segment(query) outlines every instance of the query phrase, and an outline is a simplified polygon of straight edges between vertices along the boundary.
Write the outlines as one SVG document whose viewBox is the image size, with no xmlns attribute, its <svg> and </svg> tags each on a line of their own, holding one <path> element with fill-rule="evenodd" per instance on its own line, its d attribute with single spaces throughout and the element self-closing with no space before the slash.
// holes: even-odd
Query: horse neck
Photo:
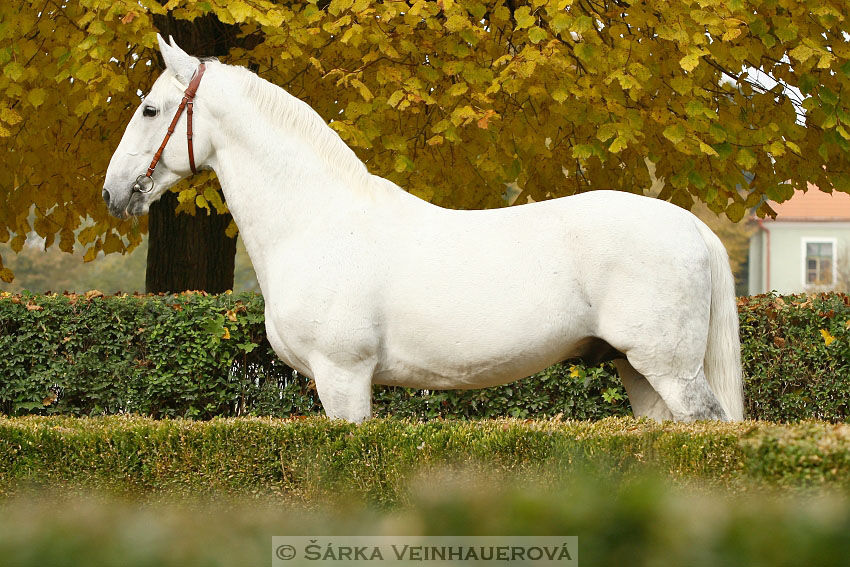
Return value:
<svg viewBox="0 0 850 567">
<path fill-rule="evenodd" d="M 350 210 L 362 209 L 364 201 L 374 202 L 376 194 L 386 194 L 388 181 L 370 176 L 363 166 L 359 175 L 351 175 L 358 169 L 349 161 L 334 168 L 320 144 L 328 138 L 311 139 L 304 135 L 316 124 L 297 124 L 297 118 L 312 120 L 312 109 L 297 108 L 296 119 L 285 121 L 270 115 L 269 110 L 242 93 L 241 73 L 223 66 L 209 86 L 216 92 L 218 101 L 212 101 L 214 120 L 214 156 L 211 164 L 219 179 L 227 202 L 259 275 L 266 260 L 265 255 L 273 254 L 307 227 L 323 220 L 329 222 Z M 295 105 L 304 105 L 286 93 L 278 93 Z"/>
</svg>

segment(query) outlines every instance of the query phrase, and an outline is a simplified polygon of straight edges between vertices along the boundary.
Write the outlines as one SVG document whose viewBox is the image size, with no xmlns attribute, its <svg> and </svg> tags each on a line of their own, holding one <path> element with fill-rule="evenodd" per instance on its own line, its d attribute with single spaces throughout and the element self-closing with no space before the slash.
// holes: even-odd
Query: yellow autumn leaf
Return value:
<svg viewBox="0 0 850 567">
<path fill-rule="evenodd" d="M 6 123 L 11 125 L 15 125 L 21 122 L 23 118 L 19 113 L 12 109 L 7 107 L 0 107 L 0 120 Z"/>
<path fill-rule="evenodd" d="M 105 254 L 122 251 L 124 250 L 124 245 L 120 238 L 114 233 L 111 232 L 106 235 L 102 249 Z"/>
<path fill-rule="evenodd" d="M 831 335 L 829 331 L 825 329 L 820 329 L 820 333 L 824 341 L 826 346 L 828 346 L 833 343 L 836 339 L 837 338 L 832 335 Z"/>
<path fill-rule="evenodd" d="M 704 54 L 700 51 L 693 51 L 678 61 L 682 69 L 689 72 L 693 71 L 699 64 L 701 56 Z"/>
<path fill-rule="evenodd" d="M 187 189 L 181 190 L 178 194 L 178 203 L 182 204 L 194 201 L 196 194 L 196 189 Z"/>
<path fill-rule="evenodd" d="M 608 149 L 611 153 L 618 153 L 622 151 L 628 147 L 628 140 L 623 136 L 618 136 L 611 144 Z"/>
<path fill-rule="evenodd" d="M 84 262 L 89 262 L 94 261 L 98 254 L 98 250 L 95 246 L 91 246 L 86 252 L 84 256 Z"/>
<path fill-rule="evenodd" d="M 701 152 L 710 156 L 715 157 L 719 156 L 718 152 L 711 146 L 699 140 L 699 147 Z"/>
<path fill-rule="evenodd" d="M 811 47 L 804 45 L 800 45 L 795 48 L 789 51 L 788 54 L 793 58 L 800 62 L 804 62 L 814 55 L 815 55 L 815 51 Z"/>
<path fill-rule="evenodd" d="M 31 90 L 27 97 L 27 99 L 33 107 L 37 108 L 43 104 L 45 100 L 47 95 L 47 91 L 43 88 L 38 88 Z"/>
</svg>

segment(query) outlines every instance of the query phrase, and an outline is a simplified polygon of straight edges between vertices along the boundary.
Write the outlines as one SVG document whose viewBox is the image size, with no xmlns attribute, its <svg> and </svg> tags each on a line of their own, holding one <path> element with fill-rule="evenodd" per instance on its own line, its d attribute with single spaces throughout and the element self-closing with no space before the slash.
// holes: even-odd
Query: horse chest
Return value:
<svg viewBox="0 0 850 567">
<path fill-rule="evenodd" d="M 314 272 L 291 270 L 287 277 L 281 277 L 263 289 L 266 300 L 266 323 L 269 339 L 276 353 L 291 366 L 311 376 L 310 359 L 317 354 L 336 353 L 348 358 L 361 360 L 373 356 L 377 350 L 379 332 L 376 322 L 376 307 L 370 299 L 372 295 L 363 280 L 351 273 L 344 275 L 338 270 L 324 269 L 318 264 L 313 264 Z"/>
</svg>

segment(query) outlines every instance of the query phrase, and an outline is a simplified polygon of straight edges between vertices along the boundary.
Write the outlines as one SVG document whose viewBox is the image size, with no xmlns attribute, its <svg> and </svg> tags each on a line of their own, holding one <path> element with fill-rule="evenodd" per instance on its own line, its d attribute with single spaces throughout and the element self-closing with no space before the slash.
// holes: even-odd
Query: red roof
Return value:
<svg viewBox="0 0 850 567">
<path fill-rule="evenodd" d="M 792 198 L 782 203 L 769 202 L 771 207 L 777 213 L 776 221 L 850 221 L 850 194 L 835 191 L 831 194 L 819 190 L 817 186 L 808 183 L 807 191 L 796 191 Z"/>
</svg>

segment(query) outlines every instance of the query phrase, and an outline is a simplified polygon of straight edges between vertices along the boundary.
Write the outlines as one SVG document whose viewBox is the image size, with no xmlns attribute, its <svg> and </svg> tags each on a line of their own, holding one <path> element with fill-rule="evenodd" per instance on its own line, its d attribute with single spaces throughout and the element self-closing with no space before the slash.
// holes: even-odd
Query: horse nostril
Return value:
<svg viewBox="0 0 850 567">
<path fill-rule="evenodd" d="M 105 187 L 102 192 L 102 196 L 108 208 L 110 201 L 110 196 L 109 192 Z"/>
</svg>

